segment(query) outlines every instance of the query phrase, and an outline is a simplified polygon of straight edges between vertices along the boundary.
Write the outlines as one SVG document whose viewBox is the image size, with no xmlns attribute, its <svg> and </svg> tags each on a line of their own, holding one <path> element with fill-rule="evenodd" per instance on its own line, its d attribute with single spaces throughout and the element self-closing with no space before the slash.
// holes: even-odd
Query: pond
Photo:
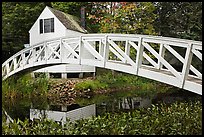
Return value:
<svg viewBox="0 0 204 137">
<path fill-rule="evenodd" d="M 50 113 L 57 119 L 62 119 L 62 116 L 67 115 L 72 115 L 70 113 L 76 117 L 80 118 L 84 118 L 85 113 L 90 113 L 86 116 L 96 116 L 105 114 L 107 112 L 115 113 L 131 111 L 142 107 L 146 108 L 151 106 L 153 104 L 157 104 L 162 103 L 170 104 L 177 101 L 202 100 L 201 96 L 194 93 L 183 90 L 182 91 L 178 91 L 170 93 L 159 93 L 151 97 L 147 96 L 140 96 L 134 95 L 134 91 L 118 91 L 113 93 L 96 95 L 90 98 L 80 98 L 76 100 L 75 104 L 69 105 L 70 106 L 64 105 L 58 105 L 54 104 L 49 100 L 45 97 L 41 96 L 28 98 L 19 98 L 14 100 L 8 99 L 3 102 L 3 106 L 9 116 L 13 119 L 19 119 L 23 120 L 26 118 L 32 119 L 33 118 L 37 118 L 38 112 L 40 113 L 41 111 L 45 112 Z M 80 116 L 74 115 L 77 113 L 82 115 Z M 73 110 L 78 111 L 80 110 L 80 113 L 75 111 L 75 114 Z M 92 107 L 85 107 L 90 106 Z"/>
</svg>

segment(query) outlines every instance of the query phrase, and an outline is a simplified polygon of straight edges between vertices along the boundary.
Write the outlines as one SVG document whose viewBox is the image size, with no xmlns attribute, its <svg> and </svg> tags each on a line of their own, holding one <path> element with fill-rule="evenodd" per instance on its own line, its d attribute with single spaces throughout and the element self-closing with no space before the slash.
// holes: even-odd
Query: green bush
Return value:
<svg viewBox="0 0 204 137">
<path fill-rule="evenodd" d="M 15 75 L 8 78 L 4 81 L 2 83 L 2 92 L 4 97 L 14 96 L 15 95 L 26 96 L 31 94 L 32 93 L 44 94 L 46 93 L 49 86 L 48 79 L 45 77 L 41 77 L 34 79 L 32 78 L 30 74 L 27 74 L 23 75 L 19 75 L 21 76 Z"/>
<path fill-rule="evenodd" d="M 77 120 L 75 123 L 67 122 L 63 127 L 60 123 L 45 119 L 37 122 L 33 122 L 29 123 L 28 120 L 22 121 L 18 120 L 13 123 L 7 124 L 3 120 L 2 127 L 2 134 L 5 135 L 63 135 L 61 134 L 70 135 L 202 135 L 202 104 L 199 100 L 195 102 L 177 102 L 171 105 L 161 104 L 154 105 L 146 109 L 143 108 L 129 112 L 114 113 L 107 113 L 102 116 L 92 117 L 88 119 Z"/>
<path fill-rule="evenodd" d="M 90 89 L 92 91 L 99 89 L 103 89 L 108 88 L 108 85 L 104 83 L 102 83 L 97 80 L 91 81 L 93 80 L 87 80 L 76 84 L 74 89 L 77 90 L 81 90 L 82 91 Z"/>
</svg>

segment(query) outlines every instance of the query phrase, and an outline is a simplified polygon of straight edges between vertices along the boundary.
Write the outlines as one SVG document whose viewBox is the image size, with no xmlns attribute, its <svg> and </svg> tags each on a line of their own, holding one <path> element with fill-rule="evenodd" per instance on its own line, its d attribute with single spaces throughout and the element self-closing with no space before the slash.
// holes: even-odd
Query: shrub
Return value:
<svg viewBox="0 0 204 137">
<path fill-rule="evenodd" d="M 162 104 L 158 104 L 154 105 L 146 109 L 143 108 L 129 112 L 114 113 L 107 113 L 102 116 L 92 117 L 88 119 L 83 119 L 75 121 L 75 123 L 71 123 L 69 120 L 63 127 L 58 122 L 54 122 L 51 120 L 43 119 L 35 123 L 28 123 L 28 120 L 22 121 L 18 120 L 13 123 L 7 124 L 3 120 L 2 127 L 2 135 L 21 135 L 25 134 L 38 135 L 51 135 L 53 134 L 58 135 L 62 134 L 71 135 L 129 135 L 202 135 L 202 104 L 199 100 L 194 102 L 177 102 L 170 105 Z"/>
</svg>

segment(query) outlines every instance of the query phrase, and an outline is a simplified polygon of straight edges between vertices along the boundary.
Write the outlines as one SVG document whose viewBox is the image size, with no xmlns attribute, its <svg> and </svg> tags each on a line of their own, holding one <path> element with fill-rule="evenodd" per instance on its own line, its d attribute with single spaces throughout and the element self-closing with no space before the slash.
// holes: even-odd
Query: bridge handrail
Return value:
<svg viewBox="0 0 204 137">
<path fill-rule="evenodd" d="M 157 36 L 149 35 L 132 34 L 123 34 L 103 33 L 99 34 L 101 33 L 97 34 L 82 34 L 81 36 L 86 38 L 87 37 L 102 37 L 106 36 L 111 37 L 130 37 L 137 38 L 142 37 L 144 41 L 152 40 L 156 40 L 154 39 L 165 42 L 163 41 L 177 42 L 177 44 L 180 43 L 187 44 L 182 46 L 183 47 L 187 47 L 189 43 L 193 44 L 193 48 L 195 49 L 202 50 L 202 43 L 201 41 L 197 41 L 185 39 L 174 38 L 170 37 Z M 38 43 L 30 46 L 31 47 L 27 47 L 21 50 L 21 52 L 18 52 L 6 60 L 2 65 L 3 66 L 8 62 L 12 60 L 14 56 L 18 56 L 19 55 L 23 52 L 27 51 L 33 48 L 38 47 L 38 46 L 47 42 L 55 41 L 58 40 L 62 39 L 66 39 L 79 38 L 77 37 L 70 37 L 64 36 L 66 37 L 60 37 L 49 40 L 48 40 L 41 42 Z"/>
<path fill-rule="evenodd" d="M 193 55 L 197 56 L 202 62 L 202 54 L 200 50 L 202 51 L 202 42 L 198 41 L 183 39 L 167 37 L 149 35 L 131 34 L 124 34 L 102 33 L 98 34 L 83 34 L 79 36 L 73 37 L 61 37 L 45 41 L 35 44 L 23 49 L 6 60 L 2 65 L 2 76 L 7 77 L 25 68 L 30 67 L 34 62 L 36 66 L 43 63 L 41 61 L 52 63 L 57 61 L 56 58 L 60 60 L 61 64 L 64 59 L 66 63 L 71 61 L 73 63 L 84 61 L 86 65 L 91 65 L 93 61 L 100 66 L 105 67 L 105 64 L 110 64 L 111 59 L 109 59 L 109 50 L 115 55 L 116 59 L 113 61 L 121 60 L 116 64 L 126 63 L 126 68 L 122 68 L 126 71 L 128 71 L 127 67 L 129 65 L 133 74 L 138 74 L 138 69 L 145 65 L 142 63 L 143 57 L 149 62 L 149 67 L 160 70 L 167 70 L 180 84 L 183 88 L 183 83 L 189 75 L 189 69 L 196 75 L 191 77 L 199 78 L 202 82 L 202 72 L 192 66 L 191 62 Z M 166 49 L 183 64 L 182 72 L 175 69 L 164 57 L 164 53 Z M 80 54 L 82 50 L 86 50 L 92 54 L 96 60 L 92 60 L 84 58 Z M 172 46 L 180 47 L 185 49 L 185 57 L 177 52 Z M 129 53 L 130 51 L 130 47 L 134 50 L 136 50 L 136 59 L 131 57 Z M 151 46 L 152 44 L 159 47 L 159 51 Z M 155 58 L 155 60 L 148 55 L 150 52 Z M 66 60 L 64 57 L 65 51 L 67 51 Z M 98 46 L 99 49 L 94 49 L 93 46 Z M 122 45 L 118 44 L 122 42 Z M 146 51 L 143 51 L 145 47 Z M 79 50 L 77 53 L 76 49 Z M 95 44 L 98 43 L 99 45 Z M 165 68 L 161 67 L 164 66 Z M 108 66 L 111 67 L 111 65 Z"/>
</svg>

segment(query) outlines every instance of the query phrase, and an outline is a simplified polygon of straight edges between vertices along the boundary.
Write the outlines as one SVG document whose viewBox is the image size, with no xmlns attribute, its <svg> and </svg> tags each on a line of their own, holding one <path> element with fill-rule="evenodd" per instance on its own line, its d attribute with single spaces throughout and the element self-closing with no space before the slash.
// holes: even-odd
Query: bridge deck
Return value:
<svg viewBox="0 0 204 137">
<path fill-rule="evenodd" d="M 170 71 L 164 69 L 160 70 L 155 68 L 153 68 L 146 66 L 142 66 L 141 68 L 156 72 L 162 73 L 167 75 L 174 76 Z M 195 82 L 196 83 L 202 85 L 202 79 L 199 79 L 192 76 L 188 76 L 186 80 L 189 81 Z"/>
</svg>

